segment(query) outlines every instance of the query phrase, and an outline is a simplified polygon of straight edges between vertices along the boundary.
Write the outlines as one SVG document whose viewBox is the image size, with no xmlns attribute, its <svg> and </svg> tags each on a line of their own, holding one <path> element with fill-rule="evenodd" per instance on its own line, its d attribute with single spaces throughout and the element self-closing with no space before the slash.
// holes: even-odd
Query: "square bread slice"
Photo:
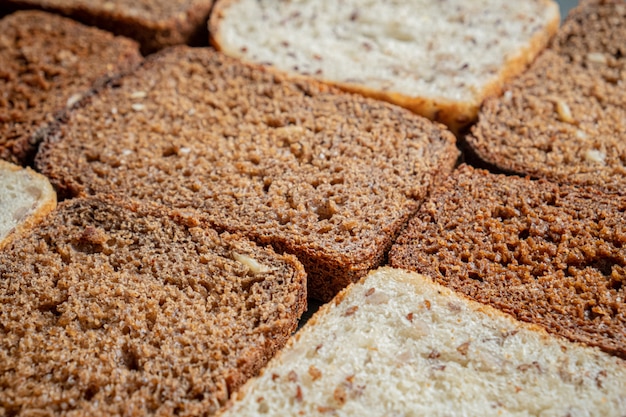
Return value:
<svg viewBox="0 0 626 417">
<path fill-rule="evenodd" d="M 443 127 L 393 105 L 345 93 L 313 80 L 296 80 L 229 58 L 209 48 L 190 48 L 180 46 L 149 57 L 138 71 L 124 78 L 72 114 L 66 123 L 48 137 L 36 159 L 37 168 L 48 176 L 64 197 L 106 192 L 159 202 L 171 207 L 201 210 L 216 228 L 244 234 L 258 242 L 272 245 L 280 252 L 295 253 L 307 269 L 311 297 L 328 301 L 336 292 L 380 264 L 399 230 L 416 210 L 432 186 L 451 172 L 458 156 L 454 136 Z"/>
<path fill-rule="evenodd" d="M 181 44 L 198 43 L 207 44 L 207 23 L 213 0 L 56 0 L 2 0 L 6 5 L 16 8 L 37 8 L 64 15 L 89 25 L 93 25 L 119 35 L 131 38 L 140 43 L 142 52 L 148 54 L 169 46 Z"/>
<path fill-rule="evenodd" d="M 626 197 L 605 194 L 593 189 L 586 189 L 504 175 L 495 175 L 463 165 L 427 200 L 399 236 L 389 254 L 389 265 L 419 272 L 471 297 L 505 311 L 521 320 L 535 323 L 570 339 L 599 347 L 609 353 L 626 359 L 626 229 Z"/>
<path fill-rule="evenodd" d="M 481 109 L 478 122 L 466 138 L 467 149 L 476 157 L 499 170 L 548 179 L 555 182 L 593 186 L 607 192 L 624 194 L 626 189 L 626 1 L 587 1 L 571 11 L 550 48 L 543 53 L 526 73 L 506 87 L 502 97 L 488 100 Z"/>
<path fill-rule="evenodd" d="M 30 229 L 56 208 L 57 200 L 56 193 L 47 178 L 29 168 L 23 168 L 0 159 L 0 249 L 7 245 L 10 241 Z"/>
<path fill-rule="evenodd" d="M 216 2 L 210 21 L 209 35 L 214 46 L 225 53 L 248 61 L 272 66 L 280 70 L 315 77 L 343 88 L 397 104 L 429 118 L 444 123 L 455 132 L 474 121 L 480 105 L 486 97 L 499 94 L 503 83 L 521 73 L 545 46 L 558 28 L 560 18 L 558 4 L 551 0 L 528 0 L 514 3 L 504 0 L 484 0 L 476 1 L 454 0 L 441 1 L 421 0 L 397 1 L 350 0 L 346 1 L 320 0 L 283 1 L 277 0 L 221 0 Z"/>
<path fill-rule="evenodd" d="M 190 214 L 166 210 L 162 207 L 102 196 L 62 201 L 56 211 L 26 236 L 13 241 L 0 255 L 0 414 L 8 416 L 25 415 L 140 416 L 151 415 L 210 416 L 228 399 L 230 393 L 261 368 L 285 342 L 294 330 L 306 304 L 306 277 L 302 266 L 293 256 L 276 254 L 273 250 L 257 246 L 238 236 L 218 233 Z"/>
<path fill-rule="evenodd" d="M 31 163 L 39 142 L 48 125 L 63 116 L 64 112 L 107 81 L 121 72 L 129 71 L 139 63 L 141 58 L 137 44 L 129 39 L 114 36 L 107 32 L 85 26 L 69 19 L 38 11 L 20 11 L 0 19 L 0 158 L 23 166 Z"/>
<path fill-rule="evenodd" d="M 334 301 L 322 307 L 263 370 L 261 376 L 250 380 L 233 397 L 220 416 L 425 416 L 587 416 L 622 417 L 626 408 L 626 363 L 603 352 L 547 334 L 543 329 L 514 320 L 511 316 L 473 301 L 431 281 L 427 276 L 396 269 L 381 268 L 341 293 Z"/>
</svg>

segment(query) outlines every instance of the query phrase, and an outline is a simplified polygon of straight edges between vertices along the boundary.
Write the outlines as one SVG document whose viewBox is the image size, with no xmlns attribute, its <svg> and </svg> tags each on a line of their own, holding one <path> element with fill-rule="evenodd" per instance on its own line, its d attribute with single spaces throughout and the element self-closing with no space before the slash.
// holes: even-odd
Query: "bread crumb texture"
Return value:
<svg viewBox="0 0 626 417">
<path fill-rule="evenodd" d="M 392 239 L 439 177 L 449 174 L 458 156 L 454 136 L 443 128 L 405 110 L 380 102 L 342 93 L 313 81 L 290 80 L 256 67 L 246 65 L 208 49 L 174 48 L 147 60 L 140 70 L 122 79 L 76 112 L 57 134 L 50 136 L 35 162 L 64 195 L 110 192 L 162 203 L 170 207 L 199 209 L 219 228 L 247 234 L 258 241 L 273 244 L 282 251 L 296 253 L 305 264 L 314 289 L 313 294 L 328 299 L 341 288 L 380 262 Z"/>
<path fill-rule="evenodd" d="M 557 182 L 595 186 L 607 192 L 624 194 L 626 186 L 626 6 L 623 1 L 593 1 L 582 4 L 570 13 L 550 47 L 527 72 L 509 86 L 501 98 L 488 100 L 480 111 L 479 121 L 467 138 L 468 143 L 481 159 L 503 170 L 550 179 Z"/>
<path fill-rule="evenodd" d="M 329 416 L 431 416 L 462 415 L 509 416 L 546 416 L 587 415 L 620 417 L 626 409 L 626 368 L 623 361 L 597 350 L 551 336 L 538 327 L 525 325 L 500 312 L 469 300 L 432 282 L 429 277 L 390 268 L 381 268 L 344 292 L 341 301 L 324 306 L 268 365 L 260 377 L 250 380 L 235 396 L 221 416 Z M 345 313 L 357 307 L 356 311 L 347 318 Z"/>
<path fill-rule="evenodd" d="M 218 2 L 211 18 L 210 32 L 215 45 L 226 53 L 249 61 L 273 66 L 281 70 L 311 76 L 356 90 L 362 90 L 413 109 L 426 116 L 456 127 L 472 121 L 481 102 L 486 96 L 497 92 L 504 81 L 522 70 L 546 44 L 558 26 L 559 12 L 555 2 L 543 0 L 524 1 L 518 4 L 499 0 L 464 1 L 460 0 L 431 1 L 427 0 L 344 1 L 294 0 L 271 1 L 237 0 Z"/>
<path fill-rule="evenodd" d="M 137 45 L 129 40 L 113 36 L 109 33 L 85 26 L 68 19 L 38 11 L 20 11 L 0 19 L 0 120 L 0 158 L 22 165 L 33 157 L 44 129 L 67 109 L 72 107 L 85 96 L 90 94 L 92 89 L 118 73 L 129 69 L 138 64 L 141 58 Z"/>
<path fill-rule="evenodd" d="M 27 237 L 15 241 L 0 256 L 0 414 L 4 416 L 31 415 L 128 415 L 212 415 L 227 399 L 229 394 L 260 368 L 287 339 L 304 308 L 305 278 L 302 266 L 292 257 L 279 255 L 235 236 L 217 233 L 206 227 L 189 213 L 171 212 L 130 202 L 120 202 L 108 197 L 70 200 L 60 204 L 58 210 Z M 265 266 L 263 271 L 253 271 L 247 262 L 239 262 L 235 252 Z"/>
<path fill-rule="evenodd" d="M 390 265 L 417 271 L 475 299 L 503 310 L 522 320 L 542 325 L 549 331 L 602 349 L 626 359 L 626 198 L 607 195 L 594 190 L 555 185 L 548 182 L 496 175 L 464 166 L 429 198 L 399 237 L 389 255 Z"/>
</svg>

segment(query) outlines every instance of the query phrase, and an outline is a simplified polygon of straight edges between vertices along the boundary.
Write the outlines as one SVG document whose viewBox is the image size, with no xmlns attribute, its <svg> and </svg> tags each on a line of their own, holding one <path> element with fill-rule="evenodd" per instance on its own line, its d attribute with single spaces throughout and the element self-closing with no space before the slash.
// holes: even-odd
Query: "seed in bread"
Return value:
<svg viewBox="0 0 626 417">
<path fill-rule="evenodd" d="M 219 415 L 223 417 L 238 416 L 430 416 L 462 415 L 483 416 L 556 416 L 577 415 L 621 417 L 626 409 L 626 366 L 624 361 L 601 352 L 548 334 L 541 328 L 520 322 L 494 309 L 472 301 L 422 275 L 382 267 L 340 294 L 335 301 L 326 305 L 289 341 L 287 346 L 264 369 L 260 377 L 249 380 Z"/>
<path fill-rule="evenodd" d="M 0 158 L 22 165 L 31 162 L 38 145 L 48 125 L 63 115 L 65 111 L 117 74 L 131 69 L 140 62 L 141 57 L 136 43 L 124 38 L 115 37 L 106 32 L 85 26 L 68 19 L 38 11 L 20 11 L 0 19 L 0 129 Z"/>
<path fill-rule="evenodd" d="M 463 165 L 444 185 L 431 195 L 398 238 L 388 256 L 392 266 L 420 272 L 479 301 L 503 310 L 522 320 L 542 325 L 548 330 L 573 340 L 598 347 L 612 354 L 626 359 L 626 237 L 626 197 L 605 194 L 593 189 L 585 189 L 510 176 L 496 175 Z"/>
<path fill-rule="evenodd" d="M 50 212 L 55 209 L 57 201 L 55 192 L 47 178 L 29 168 L 24 168 L 0 159 L 0 250 L 13 239 L 30 229 L 43 219 Z"/>
<path fill-rule="evenodd" d="M 305 307 L 306 279 L 302 266 L 293 256 L 281 255 L 236 236 L 215 232 L 189 211 L 168 211 L 161 207 L 101 197 L 63 201 L 56 211 L 24 237 L 15 240 L 0 253 L 0 412 L 4 415 L 178 415 L 185 416 L 212 415 L 239 385 L 256 373 L 293 332 Z M 251 268 L 250 263 L 262 265 L 262 270 Z"/>
<path fill-rule="evenodd" d="M 547 44 L 559 25 L 559 7 L 553 0 L 529 0 L 516 3 L 500 0 L 465 1 L 461 0 L 361 1 L 303 0 L 295 1 L 219 0 L 210 18 L 211 43 L 224 53 L 252 62 L 270 65 L 280 70 L 311 76 L 353 91 L 401 105 L 431 119 L 444 123 L 455 131 L 474 121 L 481 102 L 488 96 L 498 94 L 504 82 L 519 74 Z"/>
<path fill-rule="evenodd" d="M 146 59 L 145 65 L 78 109 L 61 129 L 48 137 L 35 162 L 64 196 L 109 192 L 162 203 L 171 207 L 200 209 L 218 229 L 242 233 L 261 243 L 274 245 L 279 252 L 294 253 L 306 266 L 311 297 L 328 300 L 339 290 L 382 262 L 393 238 L 439 178 L 450 173 L 458 155 L 454 136 L 444 128 L 397 106 L 345 93 L 312 80 L 294 80 L 225 56 L 210 49 L 175 47 Z"/>
</svg>

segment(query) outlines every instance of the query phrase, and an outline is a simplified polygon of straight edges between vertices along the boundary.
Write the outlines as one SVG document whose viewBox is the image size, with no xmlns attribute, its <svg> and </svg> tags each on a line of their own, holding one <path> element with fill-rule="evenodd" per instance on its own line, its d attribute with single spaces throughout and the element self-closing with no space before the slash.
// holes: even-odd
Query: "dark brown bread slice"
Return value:
<svg viewBox="0 0 626 417">
<path fill-rule="evenodd" d="M 7 16 L 0 21 L 0 110 L 0 158 L 23 165 L 31 162 L 42 135 L 47 126 L 85 96 L 119 73 L 130 70 L 140 62 L 141 56 L 135 42 L 77 23 L 69 19 L 38 11 L 22 11 Z"/>
<path fill-rule="evenodd" d="M 226 401 L 230 393 L 263 366 L 294 330 L 305 305 L 306 278 L 301 264 L 292 256 L 280 255 L 235 236 L 216 233 L 190 213 L 170 212 L 162 208 L 102 197 L 70 200 L 60 204 L 57 211 L 28 236 L 12 242 L 0 255 L 0 411 L 4 415 L 68 415 L 85 416 L 118 415 L 211 415 Z"/>
<path fill-rule="evenodd" d="M 547 178 L 557 182 L 597 186 L 603 190 L 623 194 L 626 189 L 626 67 L 626 1 L 590 1 L 582 4 L 571 13 L 557 35 L 551 48 L 538 59 L 528 72 L 507 87 L 503 97 L 486 101 L 479 115 L 479 121 L 466 140 L 472 151 L 481 159 L 503 170 Z"/>
<path fill-rule="evenodd" d="M 420 272 L 483 303 L 490 304 L 522 320 L 542 325 L 549 331 L 597 347 L 626 359 L 626 217 L 626 197 L 605 194 L 593 189 L 584 189 L 547 182 L 492 174 L 463 165 L 425 202 L 395 243 L 389 254 L 389 261 L 392 266 Z"/>
<path fill-rule="evenodd" d="M 160 202 L 179 208 L 193 207 L 202 210 L 217 228 L 243 233 L 260 242 L 297 255 L 308 270 L 310 295 L 329 300 L 336 292 L 381 263 L 393 239 L 439 177 L 450 173 L 458 155 L 453 135 L 444 128 L 400 108 L 384 103 L 344 93 L 314 81 L 296 81 L 224 56 L 208 48 L 200 49 L 177 47 L 147 59 L 143 67 L 78 110 L 55 136 L 50 137 L 37 159 L 37 166 L 64 195 L 112 192 Z"/>
<path fill-rule="evenodd" d="M 37 8 L 57 13 L 73 18 L 86 24 L 93 25 L 120 35 L 134 39 L 140 43 L 142 52 L 148 54 L 168 46 L 183 44 L 208 44 L 208 32 L 207 23 L 213 0 L 56 0 L 3 0 L 6 5 L 17 8 Z"/>
</svg>

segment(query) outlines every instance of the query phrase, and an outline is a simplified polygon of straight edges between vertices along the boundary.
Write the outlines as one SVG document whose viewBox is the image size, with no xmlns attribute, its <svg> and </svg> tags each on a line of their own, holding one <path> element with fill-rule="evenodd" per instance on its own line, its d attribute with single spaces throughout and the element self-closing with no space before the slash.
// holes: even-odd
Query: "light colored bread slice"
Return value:
<svg viewBox="0 0 626 417">
<path fill-rule="evenodd" d="M 324 306 L 268 365 L 257 379 L 251 380 L 237 393 L 221 416 L 333 416 L 444 416 L 448 415 L 489 416 L 623 416 L 626 409 L 626 363 L 601 351 L 549 335 L 540 328 L 519 322 L 504 313 L 465 298 L 419 274 L 386 267 L 375 271 L 340 294 L 334 302 Z"/>
<path fill-rule="evenodd" d="M 520 73 L 545 46 L 559 26 L 559 6 L 551 0 L 533 0 L 513 3 L 503 0 L 483 0 L 470 2 L 462 0 L 439 1 L 421 0 L 382 2 L 352 0 L 340 2 L 329 0 L 272 1 L 242 0 L 222 0 L 217 2 L 210 20 L 209 31 L 213 45 L 227 54 L 249 61 L 271 65 L 281 70 L 313 76 L 346 89 L 401 105 L 429 118 L 443 122 L 455 131 L 473 121 L 484 98 L 499 93 L 503 82 Z"/>
<path fill-rule="evenodd" d="M 0 249 L 7 245 L 14 237 L 27 230 L 37 223 L 56 207 L 56 193 L 46 177 L 28 168 L 23 168 L 0 159 Z"/>
</svg>

